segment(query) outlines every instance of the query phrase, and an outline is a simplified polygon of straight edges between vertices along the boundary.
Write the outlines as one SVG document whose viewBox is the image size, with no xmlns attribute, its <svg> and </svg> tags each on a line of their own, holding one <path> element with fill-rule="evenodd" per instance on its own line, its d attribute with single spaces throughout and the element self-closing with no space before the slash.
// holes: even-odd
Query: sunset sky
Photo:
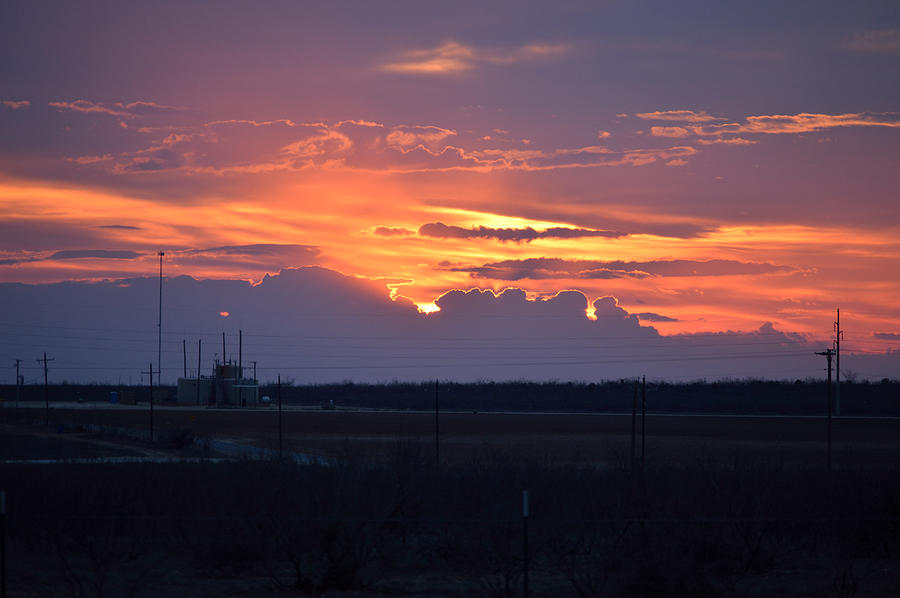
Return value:
<svg viewBox="0 0 900 598">
<path fill-rule="evenodd" d="M 452 2 L 147 2 L 11 3 L 0 7 L 0 282 L 33 284 L 156 277 L 160 249 L 166 275 L 258 282 L 287 268 L 316 266 L 368 281 L 402 303 L 407 298 L 425 313 L 449 290 L 520 288 L 528 301 L 575 289 L 586 297 L 587 318 L 600 297 L 662 334 L 757 332 L 764 324 L 826 346 L 837 307 L 841 308 L 846 349 L 860 354 L 898 351 L 884 375 L 900 375 L 900 4 L 894 2 Z M 34 313 L 4 314 L 6 324 L 44 322 Z"/>
</svg>

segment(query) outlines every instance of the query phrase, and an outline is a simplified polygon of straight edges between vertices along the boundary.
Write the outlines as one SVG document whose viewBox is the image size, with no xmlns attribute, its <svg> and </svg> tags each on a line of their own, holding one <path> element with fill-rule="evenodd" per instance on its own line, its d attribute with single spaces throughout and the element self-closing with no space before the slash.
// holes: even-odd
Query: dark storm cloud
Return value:
<svg viewBox="0 0 900 598">
<path fill-rule="evenodd" d="M 37 260 L 33 258 L 23 257 L 15 257 L 11 258 L 6 258 L 0 259 L 0 266 L 11 265 L 28 262 L 37 261 Z"/>
<path fill-rule="evenodd" d="M 482 226 L 467 228 L 446 225 L 440 222 L 422 224 L 417 233 L 422 236 L 441 238 L 493 238 L 501 241 L 526 242 L 544 238 L 563 239 L 595 237 L 616 238 L 626 234 L 614 231 L 597 230 L 578 228 L 553 227 L 542 231 L 538 231 L 530 227 L 520 229 L 510 228 L 493 228 Z"/>
<path fill-rule="evenodd" d="M 319 247 L 296 244 L 249 244 L 247 245 L 236 245 L 187 250 L 181 253 L 188 255 L 198 255 L 202 254 L 215 255 L 271 256 L 305 254 L 311 256 L 319 255 L 320 251 Z"/>
<path fill-rule="evenodd" d="M 567 260 L 556 258 L 531 258 L 520 260 L 507 260 L 476 266 L 451 268 L 452 271 L 467 272 L 474 278 L 487 278 L 501 280 L 576 278 L 586 279 L 666 277 L 671 276 L 706 276 L 753 275 L 795 271 L 793 267 L 754 262 L 741 262 L 733 260 L 713 260 L 705 261 L 683 260 L 665 260 L 641 262 L 574 260 Z"/>
<path fill-rule="evenodd" d="M 29 221 L 26 225 L 21 222 L 11 219 L 7 221 L 0 221 L 0 237 L 3 241 L 3 249 L 13 249 L 19 252 L 48 252 L 58 250 L 62 247 L 86 247 L 107 245 L 109 241 L 103 238 L 104 234 L 93 227 L 86 227 L 79 223 L 68 223 L 51 220 L 43 221 L 36 219 Z"/>
<path fill-rule="evenodd" d="M 60 250 L 50 255 L 45 259 L 52 260 L 81 259 L 136 259 L 142 255 L 133 251 L 97 250 Z"/>
<path fill-rule="evenodd" d="M 80 259 L 97 259 L 130 260 L 139 258 L 142 254 L 133 251 L 123 250 L 109 250 L 96 249 L 92 250 L 59 250 L 49 255 L 45 255 L 35 252 L 21 252 L 17 255 L 11 256 L 0 260 L 0 265 L 12 265 L 24 263 Z"/>
<path fill-rule="evenodd" d="M 875 332 L 877 333 L 873 333 L 873 337 L 884 340 L 900 340 L 900 333 Z"/>
<path fill-rule="evenodd" d="M 374 229 L 374 233 L 379 236 L 389 237 L 400 236 L 406 236 L 413 235 L 415 232 L 401 227 L 392 228 L 392 227 L 379 226 Z"/>
<path fill-rule="evenodd" d="M 276 272 L 285 268 L 315 264 L 321 253 L 320 247 L 297 244 L 249 244 L 247 245 L 234 245 L 197 249 L 190 249 L 167 252 L 167 257 L 182 267 L 188 266 L 219 269 L 232 268 L 242 272 Z"/>
<path fill-rule="evenodd" d="M 638 318 L 643 321 L 656 322 L 675 322 L 679 321 L 678 319 L 658 314 L 651 312 L 645 312 L 641 313 L 637 313 Z"/>
<path fill-rule="evenodd" d="M 600 297 L 592 302 L 580 291 L 563 291 L 551 297 L 529 298 L 522 289 L 451 291 L 435 300 L 441 311 L 425 316 L 409 300 L 392 301 L 384 282 L 357 278 L 319 267 L 286 269 L 255 284 L 240 280 L 197 280 L 183 275 L 166 279 L 164 286 L 162 379 L 168 384 L 182 373 L 183 340 L 196 347 L 198 338 L 203 338 L 203 372 L 211 370 L 225 330 L 229 356 L 236 348 L 238 329 L 243 330 L 243 360 L 259 360 L 259 371 L 264 382 L 285 374 L 303 383 L 349 380 L 365 381 L 445 379 L 454 380 L 598 380 L 647 375 L 651 378 L 720 377 L 746 370 L 759 372 L 771 368 L 789 378 L 821 375 L 821 365 L 802 336 L 782 333 L 768 323 L 751 332 L 663 336 L 618 305 L 615 297 Z M 87 282 L 43 284 L 0 283 L 0 312 L 17 315 L 11 345 L 34 343 L 54 346 L 52 375 L 85 381 L 113 380 L 122 375 L 137 376 L 157 349 L 158 279 L 149 277 Z M 81 328 L 102 331 L 103 343 L 80 333 Z M 867 372 L 863 358 L 853 364 L 854 371 Z M 596 319 L 586 316 L 591 306 Z"/>
</svg>

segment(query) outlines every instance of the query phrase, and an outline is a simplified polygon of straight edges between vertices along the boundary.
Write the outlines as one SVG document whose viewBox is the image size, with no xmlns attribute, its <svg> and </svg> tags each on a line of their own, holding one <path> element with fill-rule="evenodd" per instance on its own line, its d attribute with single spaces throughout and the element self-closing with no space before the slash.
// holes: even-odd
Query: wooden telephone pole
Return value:
<svg viewBox="0 0 900 598">
<path fill-rule="evenodd" d="M 834 333 L 835 331 L 834 345 L 836 361 L 835 368 L 835 405 L 834 409 L 835 415 L 840 415 L 841 410 L 840 397 L 840 378 L 841 374 L 840 365 L 840 342 L 843 338 L 843 331 L 840 327 L 840 309 L 838 308 L 836 312 L 836 320 L 834 324 Z"/>
<path fill-rule="evenodd" d="M 43 352 L 43 358 L 37 358 L 38 363 L 43 363 L 45 398 L 45 425 L 49 427 L 49 397 L 48 374 L 48 366 L 47 368 L 48 361 L 53 361 L 56 359 L 48 358 L 46 352 Z"/>
<path fill-rule="evenodd" d="M 832 359 L 836 352 L 830 348 L 823 352 L 816 352 L 816 354 L 825 356 L 827 360 L 827 468 L 830 473 L 832 470 Z"/>
<path fill-rule="evenodd" d="M 149 425 L 150 441 L 153 441 L 153 395 L 153 372 L 152 361 L 149 365 L 149 371 L 145 372 L 143 371 L 140 373 L 148 373 L 150 382 L 149 387 L 150 392 L 149 395 Z"/>
</svg>

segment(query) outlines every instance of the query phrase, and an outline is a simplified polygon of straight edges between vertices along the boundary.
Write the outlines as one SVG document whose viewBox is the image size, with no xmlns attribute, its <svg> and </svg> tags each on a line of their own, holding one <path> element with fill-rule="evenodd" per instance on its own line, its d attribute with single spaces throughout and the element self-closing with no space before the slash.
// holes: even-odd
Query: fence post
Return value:
<svg viewBox="0 0 900 598">
<path fill-rule="evenodd" d="M 279 460 L 283 460 L 283 423 L 282 406 L 281 383 L 280 374 L 278 374 L 277 383 L 278 416 L 279 440 Z"/>
<path fill-rule="evenodd" d="M 528 598 L 529 592 L 529 564 L 528 541 L 529 498 L 529 494 L 527 490 L 523 490 L 522 501 L 523 538 L 523 598 Z"/>
<path fill-rule="evenodd" d="M 6 543 L 6 493 L 0 490 L 0 598 L 6 598 L 7 594 Z"/>
</svg>

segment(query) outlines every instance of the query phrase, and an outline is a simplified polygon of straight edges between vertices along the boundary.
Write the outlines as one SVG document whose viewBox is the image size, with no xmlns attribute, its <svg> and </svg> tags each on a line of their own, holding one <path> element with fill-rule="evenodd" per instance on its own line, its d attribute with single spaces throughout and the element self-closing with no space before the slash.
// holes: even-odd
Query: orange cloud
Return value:
<svg viewBox="0 0 900 598">
<path fill-rule="evenodd" d="M 639 118 L 646 120 L 656 120 L 686 122 L 694 123 L 726 120 L 725 118 L 712 116 L 704 111 L 682 110 L 667 110 L 665 111 L 659 111 L 634 114 Z"/>
<path fill-rule="evenodd" d="M 685 137 L 691 134 L 699 136 L 713 136 L 751 134 L 796 134 L 812 132 L 833 128 L 862 126 L 895 128 L 900 127 L 900 113 L 889 112 L 883 113 L 873 113 L 863 112 L 832 115 L 815 113 L 802 113 L 791 115 L 759 115 L 746 117 L 744 122 L 716 123 L 709 122 L 724 119 L 710 116 L 705 113 L 686 110 L 667 111 L 636 114 L 641 119 L 675 121 L 692 124 L 668 127 L 651 126 L 651 135 L 665 137 Z M 720 142 L 738 145 L 745 145 L 753 142 L 737 138 Z"/>
<path fill-rule="evenodd" d="M 28 100 L 3 100 L 0 104 L 5 107 L 14 110 L 25 109 L 30 107 L 31 102 Z"/>
<path fill-rule="evenodd" d="M 641 148 L 616 151 L 605 146 L 593 145 L 547 149 L 512 147 L 483 147 L 485 141 L 505 145 L 518 143 L 489 136 L 477 137 L 469 132 L 461 138 L 456 130 L 434 125 L 385 124 L 361 120 L 300 123 L 285 118 L 266 121 L 240 120 L 212 121 L 199 126 L 162 127 L 146 132 L 159 137 L 143 149 L 115 154 L 72 156 L 68 161 L 85 166 L 101 167 L 119 175 L 179 171 L 184 173 L 213 175 L 236 174 L 254 174 L 319 169 L 390 174 L 461 171 L 486 172 L 501 170 L 535 171 L 568 168 L 612 167 L 625 165 L 638 166 L 684 158 L 697 153 L 693 147 Z"/>
<path fill-rule="evenodd" d="M 758 144 L 759 140 L 750 140 L 739 137 L 735 137 L 733 138 L 697 139 L 696 142 L 703 145 L 723 144 L 730 145 L 751 145 Z"/>
<path fill-rule="evenodd" d="M 135 118 L 151 114 L 183 110 L 181 108 L 159 104 L 154 102 L 138 101 L 127 103 L 118 102 L 110 104 L 99 102 L 94 102 L 82 99 L 71 101 L 52 101 L 47 104 L 59 111 L 71 111 L 85 113 L 95 113 L 112 115 L 125 118 Z"/>
<path fill-rule="evenodd" d="M 651 129 L 651 135 L 659 137 L 680 138 L 689 136 L 690 132 L 686 128 L 674 126 L 675 127 L 667 127 L 653 126 Z"/>
<path fill-rule="evenodd" d="M 534 43 L 510 48 L 481 48 L 465 45 L 451 40 L 433 48 L 407 51 L 401 54 L 396 61 L 386 63 L 379 66 L 379 70 L 390 72 L 408 74 L 424 74 L 439 75 L 456 74 L 471 70 L 483 64 L 506 65 L 561 57 L 570 51 L 570 47 L 565 44 Z"/>
<path fill-rule="evenodd" d="M 433 126 L 411 126 L 402 125 L 394 127 L 392 131 L 385 136 L 385 142 L 389 145 L 405 149 L 421 146 L 433 148 L 448 138 L 457 134 L 454 130 Z"/>
<path fill-rule="evenodd" d="M 764 115 L 747 117 L 744 123 L 715 124 L 700 126 L 693 129 L 694 133 L 699 135 L 748 134 L 795 134 L 819 131 L 830 128 L 858 126 L 900 128 L 900 113 L 864 113 L 849 113 L 834 115 L 811 113 L 803 113 L 792 115 Z"/>
</svg>

